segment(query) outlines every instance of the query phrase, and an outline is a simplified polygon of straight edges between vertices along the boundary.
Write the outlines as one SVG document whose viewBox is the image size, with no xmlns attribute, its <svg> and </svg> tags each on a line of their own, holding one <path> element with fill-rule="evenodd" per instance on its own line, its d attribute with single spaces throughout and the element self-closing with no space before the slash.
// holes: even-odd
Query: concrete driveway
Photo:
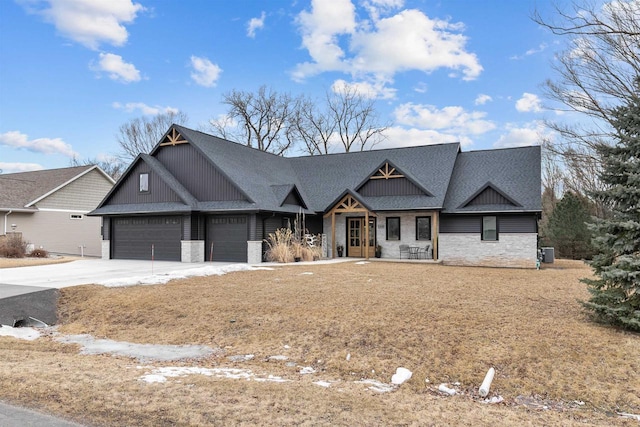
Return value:
<svg viewBox="0 0 640 427">
<path fill-rule="evenodd" d="M 46 288 L 60 288 L 79 285 L 96 283 L 111 279 L 116 279 L 141 276 L 159 275 L 206 266 L 219 265 L 227 265 L 231 263 L 187 263 L 163 261 L 156 261 L 118 260 L 84 259 L 66 263 L 37 266 L 0 269 L 0 284 L 41 287 Z"/>
</svg>

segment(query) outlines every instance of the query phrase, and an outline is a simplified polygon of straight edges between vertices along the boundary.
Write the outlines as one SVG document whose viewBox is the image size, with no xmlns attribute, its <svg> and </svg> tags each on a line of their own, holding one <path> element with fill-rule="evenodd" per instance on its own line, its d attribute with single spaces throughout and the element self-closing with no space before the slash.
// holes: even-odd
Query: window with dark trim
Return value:
<svg viewBox="0 0 640 427">
<path fill-rule="evenodd" d="M 498 236 L 497 217 L 495 216 L 482 216 L 482 241 L 498 241 Z"/>
<path fill-rule="evenodd" d="M 149 190 L 149 174 L 147 173 L 141 173 L 139 176 L 139 191 L 142 192 L 148 192 Z"/>
<path fill-rule="evenodd" d="M 400 240 L 400 217 L 386 217 L 386 240 Z"/>
<path fill-rule="evenodd" d="M 430 215 L 425 217 L 416 217 L 416 240 L 431 240 L 431 219 Z"/>
</svg>

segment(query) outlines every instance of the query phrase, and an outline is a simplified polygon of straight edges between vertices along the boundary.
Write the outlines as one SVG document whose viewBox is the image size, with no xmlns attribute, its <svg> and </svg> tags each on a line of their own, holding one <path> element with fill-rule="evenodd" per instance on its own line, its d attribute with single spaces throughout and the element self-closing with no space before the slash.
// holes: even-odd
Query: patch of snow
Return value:
<svg viewBox="0 0 640 427">
<path fill-rule="evenodd" d="M 299 373 L 302 375 L 311 374 L 315 373 L 316 371 L 314 368 L 310 367 L 303 367 L 300 371 Z"/>
<path fill-rule="evenodd" d="M 494 396 L 490 399 L 485 399 L 481 402 L 485 403 L 490 404 L 495 404 L 502 403 L 504 400 L 505 399 L 501 396 Z"/>
<path fill-rule="evenodd" d="M 316 381 L 312 383 L 314 384 L 323 387 L 327 388 L 331 386 L 331 383 L 327 381 Z"/>
<path fill-rule="evenodd" d="M 270 356 L 269 355 L 268 360 L 272 361 L 270 360 L 280 361 L 284 361 L 288 360 L 288 357 L 284 355 L 273 355 L 275 356 Z"/>
<path fill-rule="evenodd" d="M 153 285 L 164 284 L 172 280 L 196 276 L 203 276 L 222 275 L 234 272 L 244 271 L 265 270 L 273 270 L 273 268 L 267 267 L 256 267 L 246 264 L 232 264 L 221 266 L 208 266 L 189 269 L 180 271 L 170 272 L 166 274 L 139 276 L 125 278 L 111 279 L 100 282 L 97 284 L 107 287 L 122 287 L 138 285 Z"/>
<path fill-rule="evenodd" d="M 246 355 L 237 355 L 229 356 L 228 359 L 233 362 L 240 362 L 253 360 L 255 356 L 252 354 L 248 354 Z"/>
<path fill-rule="evenodd" d="M 401 385 L 412 377 L 412 372 L 406 368 L 400 367 L 396 369 L 396 373 L 392 376 L 391 381 L 391 383 L 397 385 Z"/>
<path fill-rule="evenodd" d="M 78 344 L 82 346 L 80 353 L 86 355 L 109 354 L 117 356 L 123 356 L 135 358 L 142 362 L 149 361 L 172 361 L 184 359 L 198 359 L 208 357 L 214 353 L 213 349 L 207 346 L 197 345 L 166 345 L 140 344 L 116 341 L 105 339 L 96 339 L 90 335 L 69 335 L 54 338 L 60 342 L 70 344 Z"/>
<path fill-rule="evenodd" d="M 634 419 L 638 421 L 640 421 L 640 415 L 632 414 L 630 413 L 618 412 L 618 415 L 621 417 L 625 418 Z"/>
<path fill-rule="evenodd" d="M 312 275 L 315 273 L 311 272 L 305 272 L 301 273 L 301 275 Z"/>
<path fill-rule="evenodd" d="M 264 377 L 260 377 L 255 375 L 251 370 L 230 368 L 212 368 L 190 367 L 162 367 L 153 369 L 151 373 L 143 375 L 139 380 L 150 383 L 155 382 L 166 382 L 168 378 L 182 377 L 190 375 L 201 375 L 227 379 L 239 379 L 252 380 L 262 382 L 277 382 L 281 383 L 290 381 L 279 377 L 271 375 Z"/>
<path fill-rule="evenodd" d="M 288 345 L 284 345 L 284 349 L 289 349 L 292 348 Z"/>
<path fill-rule="evenodd" d="M 391 392 L 397 389 L 395 385 L 383 383 L 376 380 L 370 379 L 364 379 L 366 380 L 357 381 L 355 382 L 361 384 L 370 385 L 369 389 L 381 393 Z"/>
<path fill-rule="evenodd" d="M 360 261 L 355 263 L 357 265 L 363 265 L 371 263 L 367 261 Z"/>
<path fill-rule="evenodd" d="M 30 341 L 38 339 L 40 336 L 40 332 L 34 328 L 28 327 L 15 328 L 7 325 L 1 325 L 0 330 L 0 336 L 6 336 Z"/>
<path fill-rule="evenodd" d="M 349 352 L 346 357 L 346 361 L 350 361 L 351 355 Z"/>
</svg>

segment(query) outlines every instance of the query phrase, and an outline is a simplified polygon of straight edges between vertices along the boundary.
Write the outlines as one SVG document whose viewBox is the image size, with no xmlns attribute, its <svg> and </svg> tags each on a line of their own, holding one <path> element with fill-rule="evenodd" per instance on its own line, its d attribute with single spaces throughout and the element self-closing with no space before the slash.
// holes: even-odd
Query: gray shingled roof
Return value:
<svg viewBox="0 0 640 427">
<path fill-rule="evenodd" d="M 444 212 L 455 213 L 490 211 L 536 212 L 541 210 L 541 173 L 540 169 L 541 153 L 539 146 L 467 152 L 460 153 L 456 161 L 444 206 Z M 500 205 L 468 206 L 462 205 L 488 183 L 522 206 Z"/>
<path fill-rule="evenodd" d="M 403 202 L 407 209 L 420 208 L 438 209 L 442 207 L 452 170 L 459 148 L 459 143 L 446 144 L 334 154 L 293 158 L 289 159 L 308 197 L 307 202 L 311 210 L 322 212 L 328 210 L 335 198 L 346 190 L 355 191 L 364 180 L 377 171 L 379 166 L 388 160 L 399 170 L 434 196 L 372 197 L 368 198 L 360 197 L 363 202 L 370 199 L 371 208 L 377 210 L 398 210 Z"/>
<path fill-rule="evenodd" d="M 36 212 L 37 208 L 27 205 L 71 180 L 95 166 L 89 165 L 73 167 L 7 174 L 0 174 L 0 210 L 32 210 Z"/>
<path fill-rule="evenodd" d="M 174 124 L 177 131 L 246 195 L 248 201 L 197 201 L 153 155 L 159 146 L 148 156 L 141 156 L 176 193 L 185 203 L 156 206 L 162 212 L 184 212 L 196 210 L 210 212 L 249 211 L 267 211 L 297 213 L 300 207 L 282 203 L 294 186 L 307 206 L 306 213 L 327 211 L 341 194 L 354 193 L 385 161 L 393 164 L 397 170 L 429 194 L 425 195 L 368 197 L 358 195 L 358 199 L 375 211 L 393 210 L 432 209 L 448 212 L 511 211 L 540 211 L 540 147 L 528 147 L 462 153 L 458 143 L 289 158 L 280 157 Z M 488 183 L 521 206 L 460 206 Z M 105 205 L 96 210 L 93 214 L 141 213 L 153 206 L 129 205 L 130 213 L 124 207 Z"/>
</svg>

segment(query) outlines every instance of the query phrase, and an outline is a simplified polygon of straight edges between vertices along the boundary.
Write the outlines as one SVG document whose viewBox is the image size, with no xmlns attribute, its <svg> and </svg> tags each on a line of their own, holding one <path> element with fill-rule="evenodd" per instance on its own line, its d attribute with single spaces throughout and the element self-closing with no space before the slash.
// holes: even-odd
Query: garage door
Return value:
<svg viewBox="0 0 640 427">
<path fill-rule="evenodd" d="M 129 259 L 150 260 L 152 244 L 154 249 L 154 260 L 181 261 L 181 241 L 182 221 L 181 217 L 169 216 L 159 216 L 157 217 L 139 217 L 117 218 L 112 221 L 111 241 L 112 259 Z"/>
<path fill-rule="evenodd" d="M 220 261 L 247 262 L 247 249 L 248 231 L 247 216 L 211 216 L 207 217 L 205 256 L 207 260 Z"/>
</svg>

